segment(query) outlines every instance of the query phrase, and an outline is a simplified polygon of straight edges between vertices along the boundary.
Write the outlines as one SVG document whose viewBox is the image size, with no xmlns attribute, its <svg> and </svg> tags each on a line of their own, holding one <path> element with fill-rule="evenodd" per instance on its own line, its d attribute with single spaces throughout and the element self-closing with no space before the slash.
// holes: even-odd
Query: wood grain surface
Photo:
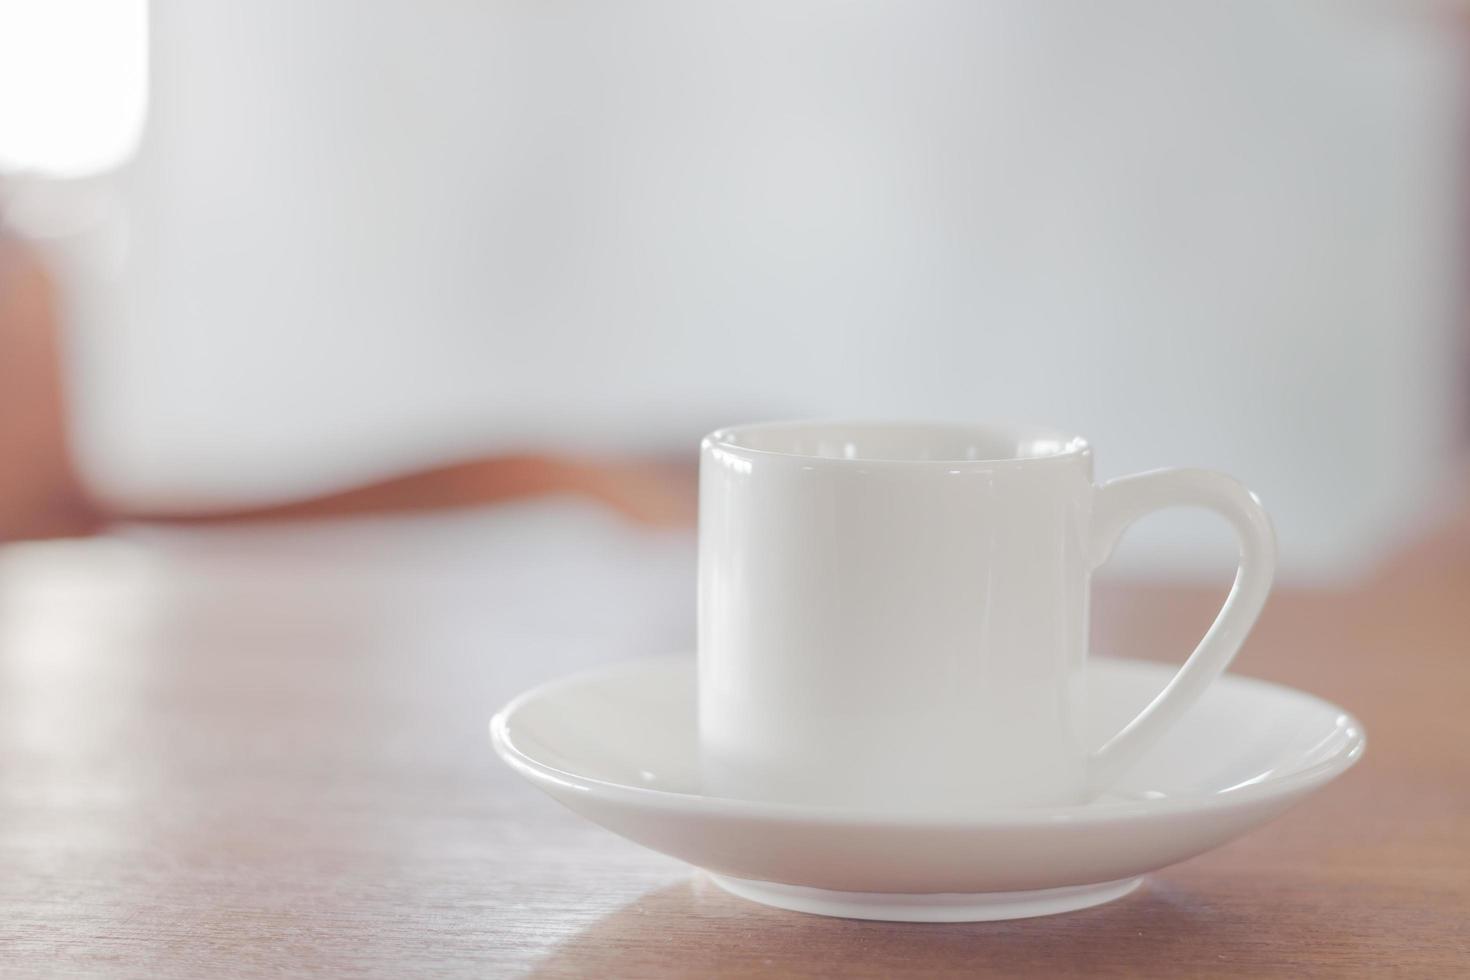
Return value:
<svg viewBox="0 0 1470 980">
<path fill-rule="evenodd" d="M 526 555 L 512 554 L 506 572 L 465 577 L 453 564 L 421 576 L 432 547 L 362 556 L 353 527 L 333 533 L 326 551 L 296 535 L 102 540 L 0 549 L 0 973 L 6 976 L 193 977 L 244 976 L 704 977 L 709 976 L 1470 976 L 1470 567 L 1453 561 L 1419 562 L 1353 591 L 1280 591 L 1235 670 L 1308 689 L 1357 712 L 1370 735 L 1367 756 L 1353 772 L 1277 822 L 1234 844 L 1152 876 L 1140 892 L 1111 905 L 1069 915 L 997 924 L 918 925 L 844 921 L 765 909 L 725 895 L 684 867 L 583 822 L 518 780 L 489 753 L 484 726 L 493 708 L 533 682 L 638 652 L 662 626 L 598 643 L 599 618 L 624 614 L 573 600 L 530 614 L 525 607 L 547 581 L 514 570 Z M 1192 645 L 1220 598 L 1214 590 L 1161 587 L 1100 589 L 1095 642 L 1111 651 L 1175 661 Z M 376 561 L 394 573 L 364 573 Z"/>
</svg>

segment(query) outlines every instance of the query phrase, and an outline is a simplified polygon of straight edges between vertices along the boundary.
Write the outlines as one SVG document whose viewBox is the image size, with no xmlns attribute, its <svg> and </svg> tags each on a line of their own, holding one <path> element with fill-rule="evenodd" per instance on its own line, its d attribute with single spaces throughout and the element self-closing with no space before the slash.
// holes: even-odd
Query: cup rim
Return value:
<svg viewBox="0 0 1470 980">
<path fill-rule="evenodd" d="M 1090 456 L 1091 446 L 1084 437 L 1052 426 L 1004 422 L 969 422 L 916 419 L 836 419 L 812 418 L 746 423 L 721 427 L 707 434 L 700 444 L 703 450 L 718 450 L 743 456 L 798 460 L 809 464 L 943 466 L 999 464 L 1036 464 Z M 955 433 L 962 432 L 1004 437 L 1018 442 L 1031 441 L 1056 447 L 1045 452 L 977 457 L 956 456 L 942 457 L 835 456 L 793 451 L 755 448 L 738 442 L 740 437 L 754 433 L 799 429 L 925 429 Z"/>
</svg>

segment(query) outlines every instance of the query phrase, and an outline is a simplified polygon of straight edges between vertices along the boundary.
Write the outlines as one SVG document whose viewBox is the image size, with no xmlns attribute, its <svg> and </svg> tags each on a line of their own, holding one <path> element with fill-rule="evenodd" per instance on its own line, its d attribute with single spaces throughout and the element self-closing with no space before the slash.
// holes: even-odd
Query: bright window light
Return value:
<svg viewBox="0 0 1470 980">
<path fill-rule="evenodd" d="M 147 88 L 147 0 L 0 0 L 0 172 L 26 172 L 53 177 L 79 177 L 106 171 L 126 161 L 137 145 L 145 116 Z"/>
</svg>

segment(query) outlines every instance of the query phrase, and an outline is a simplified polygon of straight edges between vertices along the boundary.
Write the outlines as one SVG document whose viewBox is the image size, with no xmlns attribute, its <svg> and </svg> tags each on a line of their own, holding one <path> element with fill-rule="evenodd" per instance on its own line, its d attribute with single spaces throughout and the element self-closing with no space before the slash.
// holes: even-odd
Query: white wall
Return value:
<svg viewBox="0 0 1470 980">
<path fill-rule="evenodd" d="M 636 2 L 160 1 L 153 12 L 150 116 L 139 158 L 115 182 L 127 218 L 117 303 L 92 304 L 77 343 L 88 453 L 95 476 L 117 496 L 228 499 L 290 494 L 402 463 L 547 438 L 562 445 L 679 446 L 717 422 L 793 414 L 1032 419 L 1091 435 L 1103 475 L 1167 464 L 1215 465 L 1253 484 L 1277 516 L 1288 574 L 1332 578 L 1359 568 L 1427 497 L 1455 433 L 1455 336 L 1465 83 L 1460 42 L 1436 8 L 1367 2 L 1115 3 Z M 1129 545 L 1136 566 L 1192 572 L 1224 566 L 1222 535 L 1206 521 L 1159 522 Z"/>
</svg>

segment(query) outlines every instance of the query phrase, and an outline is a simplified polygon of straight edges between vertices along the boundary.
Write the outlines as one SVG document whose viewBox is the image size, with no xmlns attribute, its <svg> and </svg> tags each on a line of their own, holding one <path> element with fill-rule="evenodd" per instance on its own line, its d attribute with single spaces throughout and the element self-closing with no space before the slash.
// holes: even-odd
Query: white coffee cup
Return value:
<svg viewBox="0 0 1470 980">
<path fill-rule="evenodd" d="M 958 813 L 984 809 L 1081 803 L 1099 795 L 1179 718 L 1232 660 L 1263 606 L 1274 574 L 1275 542 L 1269 519 L 1254 494 L 1226 475 L 1200 470 L 1158 470 L 1094 485 L 1090 446 L 1080 437 L 1038 428 L 949 424 L 794 422 L 741 426 L 715 431 L 702 442 L 699 533 L 699 734 L 706 789 L 718 795 L 879 811 Z M 1232 525 L 1240 546 L 1234 586 L 1213 625 L 1171 682 L 1137 717 L 1101 747 L 1085 740 L 1085 686 L 1090 578 L 1130 522 L 1172 505 L 1215 510 Z"/>
</svg>

